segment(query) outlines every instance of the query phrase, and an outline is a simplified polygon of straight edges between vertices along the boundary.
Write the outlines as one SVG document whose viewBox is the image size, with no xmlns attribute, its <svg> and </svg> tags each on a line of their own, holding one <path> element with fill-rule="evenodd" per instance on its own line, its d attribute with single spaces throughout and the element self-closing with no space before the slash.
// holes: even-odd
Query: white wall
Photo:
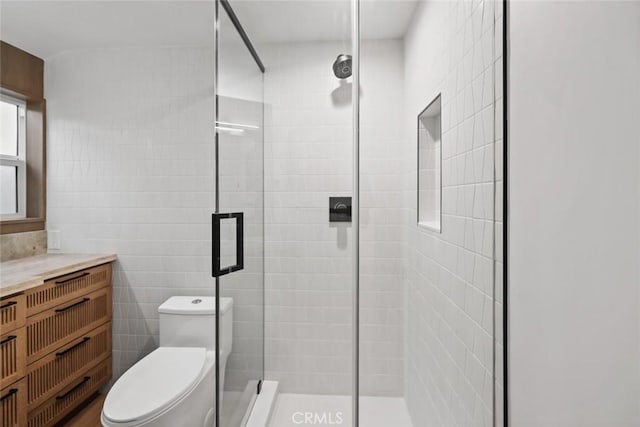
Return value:
<svg viewBox="0 0 640 427">
<path fill-rule="evenodd" d="M 495 190 L 494 151 L 495 147 L 494 120 L 496 94 L 494 90 L 494 2 L 426 2 L 420 3 L 405 39 L 405 95 L 404 122 L 407 164 L 406 199 L 406 256 L 405 261 L 407 294 L 406 372 L 405 398 L 415 426 L 493 426 L 494 340 L 494 210 Z M 442 98 L 442 234 L 433 232 L 416 225 L 416 139 L 417 116 L 441 92 Z"/>
<path fill-rule="evenodd" d="M 348 196 L 351 189 L 351 114 L 350 91 L 338 89 L 338 82 L 332 75 L 331 64 L 341 47 L 339 43 L 303 43 L 299 44 L 273 44 L 260 47 L 260 55 L 267 68 L 265 75 L 265 264 L 265 378 L 280 381 L 281 392 L 347 394 L 351 386 L 351 292 L 352 240 L 350 226 L 330 226 L 328 219 L 328 196 Z"/>
<path fill-rule="evenodd" d="M 113 331 L 114 379 L 158 345 L 158 305 L 171 295 L 212 295 L 210 225 L 214 196 L 213 128 L 211 120 L 213 113 L 212 50 L 205 48 L 173 48 L 133 49 L 103 49 L 70 51 L 48 59 L 45 66 L 45 83 L 47 103 L 48 206 L 47 229 L 61 231 L 62 252 L 114 253 L 118 255 L 113 282 Z"/>
<path fill-rule="evenodd" d="M 331 66 L 337 55 L 349 50 L 343 42 L 270 44 L 258 49 L 267 69 L 265 76 L 266 125 L 265 150 L 266 378 L 280 381 L 280 390 L 286 392 L 350 394 L 352 389 L 352 230 L 350 224 L 330 224 L 328 220 L 329 196 L 350 196 L 352 181 L 352 112 L 350 80 L 341 82 L 333 75 Z M 362 279 L 361 368 L 363 393 L 399 396 L 402 392 L 402 357 L 403 345 L 400 226 L 398 212 L 401 177 L 399 144 L 402 136 L 397 125 L 401 119 L 402 68 L 402 48 L 399 41 L 385 41 L 363 45 L 362 98 L 363 123 L 362 132 L 362 228 L 361 265 Z"/>
<path fill-rule="evenodd" d="M 509 203 L 509 326 L 510 418 L 513 426 L 640 426 L 640 330 L 639 317 L 640 259 L 640 141 L 637 128 L 640 117 L 640 2 L 510 2 Z"/>
<path fill-rule="evenodd" d="M 360 79 L 360 260 L 360 395 L 402 396 L 404 391 L 404 290 L 402 278 L 403 270 L 403 227 L 402 192 L 404 185 L 402 120 L 404 111 L 403 101 L 404 97 L 404 52 L 402 40 L 366 40 L 361 42 Z"/>
</svg>

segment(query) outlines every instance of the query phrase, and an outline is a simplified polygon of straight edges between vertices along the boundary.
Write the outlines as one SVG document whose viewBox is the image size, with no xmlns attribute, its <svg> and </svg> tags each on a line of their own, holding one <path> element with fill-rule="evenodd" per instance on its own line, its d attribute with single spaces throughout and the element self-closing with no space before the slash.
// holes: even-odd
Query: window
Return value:
<svg viewBox="0 0 640 427">
<path fill-rule="evenodd" d="M 26 136 L 26 105 L 23 101 L 3 95 L 0 99 L 0 218 L 5 219 L 17 219 L 26 217 L 26 148 L 25 144 Z"/>
<path fill-rule="evenodd" d="M 2 58 L 0 62 L 0 139 L 0 235 L 45 230 L 46 216 L 46 101 L 43 96 L 44 90 L 43 77 L 44 61 L 18 48 L 0 40 L 0 51 Z"/>
<path fill-rule="evenodd" d="M 418 166 L 418 216 L 417 220 L 419 225 L 436 232 L 441 232 L 441 113 L 441 96 L 439 95 L 418 115 L 418 142 L 417 146 Z"/>
</svg>

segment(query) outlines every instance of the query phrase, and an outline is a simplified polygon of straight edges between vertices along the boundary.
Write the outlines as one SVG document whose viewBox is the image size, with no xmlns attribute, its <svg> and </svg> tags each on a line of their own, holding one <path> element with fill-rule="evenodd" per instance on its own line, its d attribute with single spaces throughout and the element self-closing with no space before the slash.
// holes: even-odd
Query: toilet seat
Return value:
<svg viewBox="0 0 640 427">
<path fill-rule="evenodd" d="M 206 362 L 206 348 L 160 347 L 141 360 L 118 379 L 107 396 L 103 409 L 103 416 L 112 423 L 140 423 L 157 415 L 190 392 L 197 383 L 200 377 Z"/>
</svg>

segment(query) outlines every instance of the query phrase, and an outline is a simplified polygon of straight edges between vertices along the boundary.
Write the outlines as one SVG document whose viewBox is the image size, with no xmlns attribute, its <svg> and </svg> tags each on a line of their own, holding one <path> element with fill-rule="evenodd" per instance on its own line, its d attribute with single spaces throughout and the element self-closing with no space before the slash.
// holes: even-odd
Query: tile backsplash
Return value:
<svg viewBox="0 0 640 427">
<path fill-rule="evenodd" d="M 6 234 L 0 235 L 0 262 L 2 262 L 25 257 L 30 256 L 43 254 L 47 252 L 47 230 L 18 233 Z"/>
</svg>

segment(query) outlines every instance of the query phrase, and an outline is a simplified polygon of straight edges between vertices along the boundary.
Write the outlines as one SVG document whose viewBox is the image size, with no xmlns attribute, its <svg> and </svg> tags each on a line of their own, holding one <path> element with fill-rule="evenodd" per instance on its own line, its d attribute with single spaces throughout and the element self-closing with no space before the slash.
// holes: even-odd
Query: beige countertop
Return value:
<svg viewBox="0 0 640 427">
<path fill-rule="evenodd" d="M 75 271 L 117 260 L 116 254 L 75 254 L 51 253 L 17 259 L 0 263 L 0 297 L 9 296 L 43 284 L 45 280 L 71 273 Z"/>
</svg>

